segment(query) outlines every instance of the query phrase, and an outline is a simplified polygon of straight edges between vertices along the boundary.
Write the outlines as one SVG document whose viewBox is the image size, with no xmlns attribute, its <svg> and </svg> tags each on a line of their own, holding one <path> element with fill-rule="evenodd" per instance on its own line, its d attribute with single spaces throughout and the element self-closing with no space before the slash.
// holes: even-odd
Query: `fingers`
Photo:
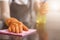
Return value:
<svg viewBox="0 0 60 40">
<path fill-rule="evenodd" d="M 9 32 L 15 32 L 15 28 L 13 24 L 11 24 L 8 29 Z"/>
<path fill-rule="evenodd" d="M 10 26 L 8 29 L 9 33 L 10 32 L 12 31 Z"/>
<path fill-rule="evenodd" d="M 18 23 L 19 27 L 19 33 L 22 33 L 23 32 L 23 28 L 22 25 L 23 27 L 22 22 L 20 22 Z"/>
<path fill-rule="evenodd" d="M 28 31 L 28 28 L 21 22 L 19 23 L 20 27 L 20 31 L 24 31 L 22 30 L 27 31 Z"/>
<path fill-rule="evenodd" d="M 19 27 L 17 23 L 13 23 L 9 26 L 8 31 L 10 32 L 19 33 Z"/>
<path fill-rule="evenodd" d="M 19 28 L 18 24 L 15 24 L 15 32 L 18 33 L 19 33 Z"/>
<path fill-rule="evenodd" d="M 24 31 L 28 31 L 27 25 L 26 27 L 22 22 L 19 22 L 19 24 L 21 28 L 20 29 L 22 28 Z"/>
<path fill-rule="evenodd" d="M 19 33 L 22 33 L 23 32 L 23 28 L 22 25 L 19 25 Z"/>
<path fill-rule="evenodd" d="M 16 33 L 21 33 L 23 30 L 21 23 L 17 22 L 16 21 L 15 28 Z"/>
<path fill-rule="evenodd" d="M 23 29 L 24 31 L 28 31 L 28 28 L 24 25 L 23 24 Z"/>
<path fill-rule="evenodd" d="M 15 25 L 12 24 L 11 26 L 12 32 L 16 33 L 15 32 Z"/>
</svg>

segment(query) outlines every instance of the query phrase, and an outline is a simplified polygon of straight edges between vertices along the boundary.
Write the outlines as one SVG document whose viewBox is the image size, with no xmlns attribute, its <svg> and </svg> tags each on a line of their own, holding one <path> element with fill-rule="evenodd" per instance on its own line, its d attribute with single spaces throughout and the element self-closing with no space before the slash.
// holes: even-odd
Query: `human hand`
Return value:
<svg viewBox="0 0 60 40">
<path fill-rule="evenodd" d="M 7 19 L 6 22 L 7 26 L 9 26 L 8 29 L 8 31 L 16 33 L 20 33 L 24 31 L 28 31 L 28 28 L 21 22 L 14 18 L 9 18 L 11 19 Z"/>
</svg>

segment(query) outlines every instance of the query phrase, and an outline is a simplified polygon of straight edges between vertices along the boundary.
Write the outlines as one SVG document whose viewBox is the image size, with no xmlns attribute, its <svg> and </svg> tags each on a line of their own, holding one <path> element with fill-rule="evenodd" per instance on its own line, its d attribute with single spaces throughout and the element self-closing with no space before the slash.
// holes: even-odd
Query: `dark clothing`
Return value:
<svg viewBox="0 0 60 40">
<path fill-rule="evenodd" d="M 35 22 L 33 23 L 31 16 L 32 18 L 32 16 L 30 12 L 30 8 L 26 5 L 24 4 L 20 4 L 20 5 L 14 2 L 10 4 L 10 7 L 11 17 L 15 17 L 16 18 L 20 21 L 24 23 L 24 24 L 30 28 L 32 24 L 31 23 L 35 24 Z"/>
</svg>

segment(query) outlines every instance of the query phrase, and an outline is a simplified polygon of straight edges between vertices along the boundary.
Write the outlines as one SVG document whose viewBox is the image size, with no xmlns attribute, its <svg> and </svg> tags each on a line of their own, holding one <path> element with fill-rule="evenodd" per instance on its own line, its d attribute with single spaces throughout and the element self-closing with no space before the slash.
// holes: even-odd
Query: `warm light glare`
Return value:
<svg viewBox="0 0 60 40">
<path fill-rule="evenodd" d="M 53 0 L 50 4 L 50 8 L 53 10 L 58 10 L 59 8 L 59 3 L 56 1 L 53 2 Z"/>
</svg>

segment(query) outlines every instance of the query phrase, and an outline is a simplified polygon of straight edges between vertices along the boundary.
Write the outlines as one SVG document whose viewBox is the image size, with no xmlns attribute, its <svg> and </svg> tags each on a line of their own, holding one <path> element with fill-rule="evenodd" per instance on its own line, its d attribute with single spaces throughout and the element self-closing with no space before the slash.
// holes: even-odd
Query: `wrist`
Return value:
<svg viewBox="0 0 60 40">
<path fill-rule="evenodd" d="M 20 22 L 15 18 L 8 18 L 8 20 L 7 18 L 5 22 L 6 24 L 8 26 L 13 23 L 18 22 Z"/>
</svg>

